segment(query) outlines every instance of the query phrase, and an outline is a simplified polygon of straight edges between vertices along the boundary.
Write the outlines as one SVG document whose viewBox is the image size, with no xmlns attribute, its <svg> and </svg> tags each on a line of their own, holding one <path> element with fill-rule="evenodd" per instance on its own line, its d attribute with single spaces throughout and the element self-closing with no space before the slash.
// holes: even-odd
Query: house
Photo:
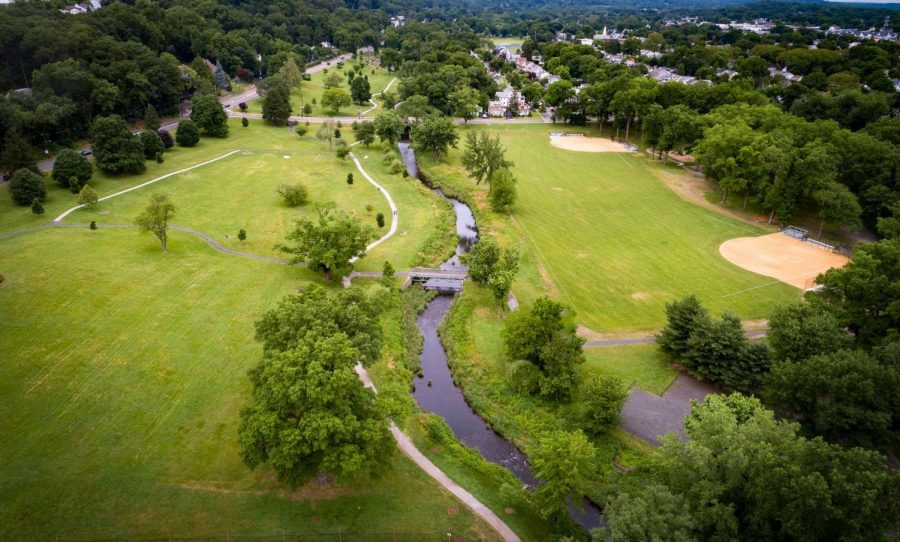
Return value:
<svg viewBox="0 0 900 542">
<path fill-rule="evenodd" d="M 82 3 L 67 6 L 59 10 L 61 13 L 73 15 L 88 13 L 98 10 L 102 7 L 100 0 L 89 0 Z"/>
<path fill-rule="evenodd" d="M 499 117 L 506 116 L 514 99 L 517 107 L 519 116 L 526 116 L 530 114 L 530 106 L 510 85 L 504 89 L 495 93 L 495 99 L 489 102 L 488 107 L 487 114 L 492 117 Z"/>
<path fill-rule="evenodd" d="M 405 16 L 398 16 L 394 17 L 391 17 L 390 22 L 392 26 L 396 28 L 399 27 L 403 26 L 405 24 L 406 20 Z"/>
<path fill-rule="evenodd" d="M 768 70 L 771 77 L 781 77 L 786 83 L 790 84 L 801 81 L 803 77 L 798 75 L 793 74 L 785 68 L 779 70 L 774 67 L 769 67 Z"/>
</svg>

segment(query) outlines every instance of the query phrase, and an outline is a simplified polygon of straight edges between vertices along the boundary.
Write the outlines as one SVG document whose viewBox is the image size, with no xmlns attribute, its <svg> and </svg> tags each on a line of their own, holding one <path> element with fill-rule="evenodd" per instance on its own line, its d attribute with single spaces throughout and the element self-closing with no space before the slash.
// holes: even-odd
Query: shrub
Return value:
<svg viewBox="0 0 900 542">
<path fill-rule="evenodd" d="M 81 190 L 77 202 L 79 205 L 83 205 L 87 207 L 91 207 L 98 202 L 98 195 L 90 185 L 85 185 Z"/>
<path fill-rule="evenodd" d="M 308 202 L 308 192 L 304 185 L 298 183 L 293 185 L 284 184 L 278 185 L 277 192 L 282 196 L 287 206 L 292 207 L 302 205 Z"/>
<path fill-rule="evenodd" d="M 379 228 L 383 228 L 385 223 L 385 218 L 383 213 L 379 212 L 376 216 L 376 222 Z"/>
<path fill-rule="evenodd" d="M 346 180 L 346 181 L 348 185 L 352 185 L 354 181 L 354 178 L 352 173 L 348 173 Z"/>
<path fill-rule="evenodd" d="M 294 131 L 298 136 L 303 137 L 309 130 L 308 126 L 303 124 L 298 124 L 294 129 Z"/>
<path fill-rule="evenodd" d="M 344 159 L 348 156 L 350 152 L 350 148 L 342 141 L 340 141 L 336 148 L 335 153 L 338 158 Z"/>
<path fill-rule="evenodd" d="M 519 360 L 512 363 L 508 368 L 506 374 L 508 385 L 517 393 L 528 395 L 536 394 L 539 389 L 542 374 L 539 368 L 527 360 Z"/>
<path fill-rule="evenodd" d="M 159 130 L 158 133 L 159 136 L 164 145 L 164 148 L 166 149 L 173 148 L 174 144 L 173 138 L 168 130 Z"/>
<path fill-rule="evenodd" d="M 402 172 L 405 168 L 404 163 L 399 159 L 394 159 L 390 165 L 390 169 L 391 173 L 398 174 Z"/>
<path fill-rule="evenodd" d="M 180 146 L 191 147 L 197 144 L 200 139 L 200 133 L 199 128 L 196 123 L 191 120 L 188 119 L 181 121 L 176 131 L 176 141 Z"/>
<path fill-rule="evenodd" d="M 157 132 L 152 130 L 143 130 L 139 136 L 143 147 L 144 157 L 146 160 L 155 159 L 157 155 L 161 155 L 164 151 L 165 147 Z"/>
<path fill-rule="evenodd" d="M 39 198 L 35 198 L 32 203 L 31 207 L 32 213 L 36 215 L 40 215 L 44 214 L 44 208 L 41 203 Z"/>
<path fill-rule="evenodd" d="M 242 127 L 246 127 L 245 128 L 249 126 L 249 120 L 245 117 L 244 116 L 241 120 L 241 123 Z"/>
<path fill-rule="evenodd" d="M 9 192 L 14 202 L 19 205 L 29 205 L 36 199 L 46 199 L 46 188 L 42 176 L 28 169 L 23 169 L 16 170 L 9 184 Z"/>
<path fill-rule="evenodd" d="M 91 221 L 89 227 L 90 230 L 97 230 L 97 226 L 96 221 Z"/>
<path fill-rule="evenodd" d="M 240 241 L 242 241 L 246 240 L 247 236 L 246 230 L 244 229 L 240 229 L 237 236 Z"/>
<path fill-rule="evenodd" d="M 312 114 L 313 110 L 312 105 L 308 103 L 305 103 L 303 107 L 303 113 L 304 115 L 308 115 Z"/>
</svg>

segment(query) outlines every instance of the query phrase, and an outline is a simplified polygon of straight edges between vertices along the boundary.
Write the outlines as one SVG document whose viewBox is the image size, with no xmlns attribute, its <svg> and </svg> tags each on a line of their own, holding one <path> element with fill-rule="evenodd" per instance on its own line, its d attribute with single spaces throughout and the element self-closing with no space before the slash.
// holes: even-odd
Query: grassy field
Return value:
<svg viewBox="0 0 900 542">
<path fill-rule="evenodd" d="M 248 369 L 260 355 L 260 346 L 252 341 L 252 322 L 283 295 L 314 277 L 305 270 L 218 254 L 190 235 L 174 232 L 170 252 L 163 256 L 155 240 L 130 230 L 77 230 L 58 228 L 0 240 L 0 318 L 5 323 L 0 330 L 0 394 L 4 399 L 4 415 L 0 421 L 0 524 L 7 539 L 177 537 L 296 533 L 398 533 L 391 539 L 443 540 L 446 532 L 461 533 L 469 539 L 495 536 L 482 523 L 399 454 L 385 460 L 392 466 L 383 478 L 346 487 L 312 485 L 293 492 L 278 486 L 267 468 L 251 472 L 239 461 L 236 439 L 238 410 L 249 401 Z"/>
<path fill-rule="evenodd" d="M 643 157 L 620 153 L 580 153 L 551 147 L 546 132 L 561 128 L 543 125 L 511 125 L 486 128 L 501 136 L 518 178 L 519 198 L 511 218 L 493 215 L 486 225 L 528 252 L 523 263 L 523 272 L 513 291 L 526 301 L 549 292 L 575 309 L 579 323 L 600 332 L 658 328 L 664 321 L 664 303 L 693 292 L 714 312 L 730 310 L 745 318 L 765 318 L 776 303 L 798 298 L 800 291 L 794 288 L 738 268 L 720 256 L 717 247 L 728 238 L 769 233 L 764 227 L 751 225 L 684 201 L 663 183 L 660 165 Z M 476 190 L 459 164 L 460 149 L 451 152 L 448 162 L 435 163 L 424 156 L 423 168 L 435 178 L 442 178 L 473 193 L 483 215 L 491 215 L 487 209 L 483 189 Z"/>
<path fill-rule="evenodd" d="M 301 138 L 287 131 L 254 120 L 246 129 L 232 119 L 230 136 L 224 139 L 206 138 L 195 148 L 174 147 L 167 152 L 165 164 L 147 161 L 147 171 L 139 175 L 115 177 L 95 171 L 91 184 L 101 197 L 240 149 L 245 151 L 100 203 L 93 209 L 81 209 L 67 216 L 66 222 L 131 223 L 153 192 L 164 191 L 171 195 L 177 207 L 175 224 L 199 230 L 211 236 L 227 248 L 265 255 L 277 254 L 275 246 L 293 226 L 294 220 L 312 212 L 316 202 L 336 202 L 338 206 L 374 228 L 380 237 L 389 229 L 391 213 L 386 200 L 360 173 L 351 160 L 340 160 L 311 134 Z M 369 148 L 357 146 L 353 149 L 365 168 L 392 196 L 400 209 L 397 234 L 360 261 L 356 267 L 363 270 L 380 270 L 384 261 L 389 260 L 399 270 L 416 265 L 440 263 L 456 241 L 441 234 L 454 231 L 448 205 L 417 181 L 390 173 L 382 163 L 378 145 Z M 48 222 L 75 204 L 77 197 L 47 178 L 48 198 L 44 216 L 32 215 L 29 206 L 14 206 L 7 192 L 7 185 L 0 185 L 0 233 Z M 275 190 L 280 183 L 303 183 L 310 192 L 310 204 L 294 208 L 286 207 Z M 378 212 L 385 214 L 386 226 L 378 229 L 375 219 Z M 242 228 L 248 231 L 248 238 L 243 243 L 237 240 L 237 231 Z M 346 127 L 343 136 L 353 142 L 353 131 Z M 354 173 L 354 185 L 346 185 L 347 173 Z"/>
<path fill-rule="evenodd" d="M 302 111 L 302 104 L 310 104 L 313 108 L 309 116 L 315 117 L 331 115 L 331 111 L 326 111 L 319 103 L 325 90 L 324 83 L 327 76 L 337 70 L 342 76 L 342 84 L 340 88 L 349 91 L 349 85 L 345 73 L 351 66 L 350 62 L 345 62 L 340 69 L 335 65 L 309 75 L 311 80 L 302 82 L 300 91 L 293 91 L 291 98 L 291 110 L 293 115 L 300 115 Z M 395 76 L 382 68 L 367 64 L 363 72 L 368 78 L 370 85 L 370 91 L 373 95 L 384 90 Z M 338 112 L 337 116 L 356 116 L 361 114 L 365 117 L 373 117 L 382 110 L 380 104 L 374 110 L 364 113 L 373 106 L 368 102 L 360 106 L 353 104 L 343 108 Z M 248 112 L 255 113 L 262 113 L 263 98 L 259 98 L 248 103 Z M 374 102 L 379 103 L 376 97 Z M 393 86 L 391 90 L 397 90 Z M 314 98 L 316 103 L 311 102 Z"/>
</svg>

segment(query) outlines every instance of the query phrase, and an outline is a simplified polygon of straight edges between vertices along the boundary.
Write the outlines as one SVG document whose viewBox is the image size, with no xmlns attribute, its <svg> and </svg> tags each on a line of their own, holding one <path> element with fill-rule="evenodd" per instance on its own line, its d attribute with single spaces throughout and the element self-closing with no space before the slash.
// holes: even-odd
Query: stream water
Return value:
<svg viewBox="0 0 900 542">
<path fill-rule="evenodd" d="M 425 283 L 426 288 L 438 291 L 437 295 L 417 318 L 417 325 L 424 339 L 422 352 L 420 357 L 423 374 L 422 378 L 416 378 L 414 396 L 422 410 L 442 416 L 460 442 L 478 451 L 484 458 L 509 470 L 525 485 L 533 489 L 537 481 L 532 473 L 526 456 L 517 447 L 490 428 L 487 424 L 467 403 L 462 392 L 455 384 L 448 364 L 447 355 L 437 331 L 453 303 L 453 292 L 459 285 L 455 283 L 432 279 Z M 454 255 L 441 265 L 441 269 L 465 269 L 459 258 L 479 239 L 475 219 L 471 209 L 464 203 L 444 195 L 442 191 L 431 187 L 437 194 L 446 199 L 452 204 L 456 217 L 456 228 L 459 241 Z M 575 521 L 587 530 L 601 525 L 603 521 L 600 509 L 587 499 L 583 499 L 581 507 L 569 506 L 569 513 Z M 399 149 L 409 174 L 428 185 L 427 181 L 418 169 L 415 154 L 408 142 L 399 142 Z"/>
</svg>

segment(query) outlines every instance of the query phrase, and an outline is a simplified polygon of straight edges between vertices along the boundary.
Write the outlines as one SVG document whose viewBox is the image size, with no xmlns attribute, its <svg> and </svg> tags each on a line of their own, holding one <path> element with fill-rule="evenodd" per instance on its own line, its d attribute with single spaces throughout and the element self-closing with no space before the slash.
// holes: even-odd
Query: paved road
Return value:
<svg viewBox="0 0 900 542">
<path fill-rule="evenodd" d="M 257 98 L 259 95 L 255 84 L 249 86 L 239 93 L 233 94 L 224 94 L 218 98 L 224 108 L 229 109 L 236 106 L 242 102 L 247 102 Z M 352 58 L 350 52 L 339 56 L 333 59 L 323 61 L 306 69 L 306 73 L 314 73 L 326 68 L 332 64 Z M 189 117 L 189 112 L 183 110 L 181 118 L 176 118 L 170 119 L 161 124 L 160 129 L 171 131 L 176 130 L 182 119 Z M 49 158 L 38 163 L 38 169 L 41 171 L 48 171 L 52 169 L 55 162 L 55 158 Z M 91 146 L 85 146 L 78 150 L 89 150 Z"/>
<path fill-rule="evenodd" d="M 692 400 L 703 402 L 707 395 L 724 391 L 708 383 L 699 381 L 685 374 L 679 374 L 674 383 L 660 396 L 633 387 L 630 391 L 629 396 L 620 414 L 622 422 L 620 427 L 632 434 L 654 445 L 660 445 L 659 437 L 669 433 L 676 433 L 686 440 L 684 433 L 684 420 L 690 412 L 690 404 Z"/>
</svg>

